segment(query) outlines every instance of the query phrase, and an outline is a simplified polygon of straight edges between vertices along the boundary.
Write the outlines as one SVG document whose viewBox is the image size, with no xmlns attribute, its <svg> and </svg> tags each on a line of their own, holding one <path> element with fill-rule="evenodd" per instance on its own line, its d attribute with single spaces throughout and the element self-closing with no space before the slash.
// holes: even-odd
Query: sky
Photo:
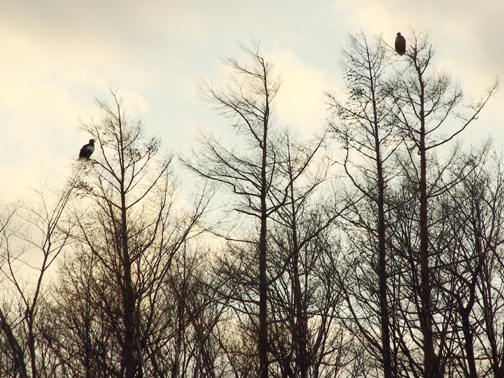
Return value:
<svg viewBox="0 0 504 378">
<path fill-rule="evenodd" d="M 277 101 L 277 122 L 308 134 L 323 127 L 329 115 L 325 101 L 325 92 L 343 93 L 339 58 L 348 34 L 363 31 L 369 38 L 381 34 L 391 46 L 398 31 L 408 39 L 413 30 L 430 33 L 430 40 L 436 48 L 436 67 L 448 70 L 460 83 L 468 100 L 480 97 L 497 77 L 504 78 L 504 49 L 499 41 L 504 32 L 504 2 L 500 0 L 379 0 L 257 0 L 253 2 L 237 0 L 73 0 L 0 0 L 0 158 L 0 204 L 29 197 L 30 189 L 44 182 L 61 187 L 69 176 L 79 150 L 92 137 L 78 129 L 79 119 L 87 122 L 100 116 L 94 100 L 111 100 L 109 88 L 117 89 L 128 115 L 142 119 L 147 135 L 161 138 L 164 150 L 184 153 L 194 146 L 198 129 L 209 129 L 219 133 L 227 124 L 197 96 L 198 83 L 203 79 L 225 84 L 227 73 L 220 60 L 229 57 L 244 58 L 238 43 L 250 44 L 251 40 L 260 40 L 261 51 L 284 80 Z M 492 136 L 499 150 L 504 143 L 504 94 L 502 90 L 489 103 L 478 120 L 462 137 L 468 144 Z"/>
</svg>

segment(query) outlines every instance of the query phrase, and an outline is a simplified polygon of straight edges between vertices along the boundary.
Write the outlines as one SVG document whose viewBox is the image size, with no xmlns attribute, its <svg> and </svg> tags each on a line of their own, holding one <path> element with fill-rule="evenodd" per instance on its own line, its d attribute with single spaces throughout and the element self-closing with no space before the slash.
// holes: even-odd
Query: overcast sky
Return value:
<svg viewBox="0 0 504 378">
<path fill-rule="evenodd" d="M 28 189 L 47 179 L 55 186 L 61 186 L 69 175 L 80 148 L 91 137 L 77 129 L 79 117 L 86 121 L 98 114 L 94 99 L 109 100 L 108 89 L 117 87 L 129 114 L 141 118 L 149 135 L 161 137 L 165 149 L 183 151 L 192 146 L 197 128 L 220 129 L 224 124 L 195 94 L 200 78 L 224 81 L 226 76 L 220 61 L 221 57 L 242 57 L 237 41 L 247 44 L 253 39 L 260 39 L 263 55 L 274 63 L 276 71 L 284 80 L 277 103 L 277 121 L 303 131 L 314 130 L 322 126 L 329 115 L 324 104 L 324 91 L 340 92 L 341 72 L 338 65 L 339 53 L 348 33 L 355 33 L 362 29 L 368 37 L 381 33 L 391 46 L 399 30 L 408 39 L 412 28 L 429 33 L 435 47 L 437 67 L 450 71 L 460 82 L 467 98 L 479 97 L 497 76 L 504 78 L 504 48 L 499 39 L 504 33 L 504 0 L 431 0 L 415 1 L 393 0 L 257 0 L 253 2 L 236 0 L 74 0 L 0 0 L 0 134 L 2 141 L 0 152 L 0 204 L 29 195 Z M 492 135 L 498 148 L 504 143 L 504 95 L 502 90 L 490 103 L 478 121 L 464 137 L 469 143 Z"/>
</svg>

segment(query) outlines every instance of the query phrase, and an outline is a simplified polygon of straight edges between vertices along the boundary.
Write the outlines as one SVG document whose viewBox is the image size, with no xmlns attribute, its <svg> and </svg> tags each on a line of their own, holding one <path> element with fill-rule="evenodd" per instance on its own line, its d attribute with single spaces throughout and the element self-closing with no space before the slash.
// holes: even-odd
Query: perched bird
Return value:
<svg viewBox="0 0 504 378">
<path fill-rule="evenodd" d="M 80 150 L 79 155 L 79 160 L 83 159 L 88 160 L 94 151 L 95 148 L 94 145 L 95 140 L 94 139 L 90 139 L 88 144 L 84 145 Z"/>
<path fill-rule="evenodd" d="M 396 37 L 395 44 L 395 49 L 398 54 L 402 56 L 405 53 L 406 49 L 406 41 L 404 37 L 402 36 L 400 32 L 398 32 Z"/>
</svg>

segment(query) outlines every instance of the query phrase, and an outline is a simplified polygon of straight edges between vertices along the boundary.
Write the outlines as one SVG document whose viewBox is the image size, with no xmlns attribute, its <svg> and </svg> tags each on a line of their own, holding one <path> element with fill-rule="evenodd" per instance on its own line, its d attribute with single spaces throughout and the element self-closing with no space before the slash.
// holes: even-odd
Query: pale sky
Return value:
<svg viewBox="0 0 504 378">
<path fill-rule="evenodd" d="M 2 141 L 0 152 L 0 204 L 29 196 L 28 188 L 48 179 L 53 186 L 62 186 L 68 177 L 79 150 L 91 137 L 77 129 L 79 117 L 86 121 L 98 115 L 95 99 L 110 100 L 109 87 L 118 88 L 128 113 L 143 120 L 148 135 L 160 137 L 166 150 L 185 151 L 193 145 L 197 128 L 209 128 L 219 132 L 226 124 L 198 98 L 196 88 L 201 77 L 224 83 L 227 76 L 219 58 L 243 57 L 237 42 L 248 44 L 253 39 L 260 40 L 262 54 L 273 63 L 276 71 L 285 79 L 278 98 L 276 118 L 279 124 L 307 132 L 322 127 L 329 114 L 324 103 L 326 90 L 342 94 L 339 54 L 348 34 L 363 30 L 369 38 L 381 33 L 391 46 L 399 30 L 408 39 L 412 29 L 430 32 L 431 41 L 436 47 L 436 61 L 439 68 L 448 70 L 461 84 L 467 98 L 478 98 L 497 77 L 504 78 L 504 47 L 498 40 L 504 33 L 504 0 L 427 0 L 419 1 L 397 0 L 257 0 L 253 2 L 236 0 L 85 0 L 0 0 L 0 134 Z M 498 149 L 504 144 L 504 88 L 491 102 L 477 122 L 462 138 L 470 143 L 492 135 Z"/>
</svg>

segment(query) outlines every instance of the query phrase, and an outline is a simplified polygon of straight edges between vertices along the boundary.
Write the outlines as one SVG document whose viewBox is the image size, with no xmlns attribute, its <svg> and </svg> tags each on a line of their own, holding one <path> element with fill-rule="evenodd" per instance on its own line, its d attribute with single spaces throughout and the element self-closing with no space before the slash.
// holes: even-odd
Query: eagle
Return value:
<svg viewBox="0 0 504 378">
<path fill-rule="evenodd" d="M 402 36 L 400 32 L 398 32 L 396 36 L 395 45 L 395 49 L 398 54 L 402 56 L 405 53 L 406 49 L 406 41 L 404 37 Z"/>
<path fill-rule="evenodd" d="M 79 155 L 79 160 L 83 159 L 88 160 L 94 151 L 95 148 L 94 145 L 95 140 L 94 139 L 90 139 L 88 144 L 84 145 L 80 150 Z"/>
</svg>

